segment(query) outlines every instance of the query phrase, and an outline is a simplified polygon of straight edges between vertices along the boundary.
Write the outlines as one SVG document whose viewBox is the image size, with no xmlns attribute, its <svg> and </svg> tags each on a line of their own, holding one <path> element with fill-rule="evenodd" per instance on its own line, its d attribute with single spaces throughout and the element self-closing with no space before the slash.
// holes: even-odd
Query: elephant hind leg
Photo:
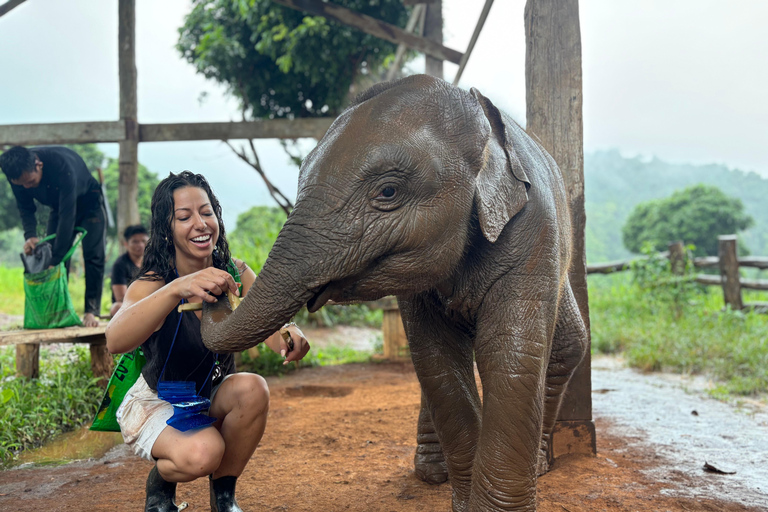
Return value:
<svg viewBox="0 0 768 512">
<path fill-rule="evenodd" d="M 545 406 L 543 422 L 543 429 L 538 467 L 539 475 L 546 473 L 549 467 L 548 452 L 549 445 L 564 393 L 574 372 L 586 353 L 588 345 L 588 334 L 578 306 L 569 282 L 566 283 L 558 308 L 558 315 L 553 338 L 551 353 L 547 369 L 545 391 Z"/>
</svg>

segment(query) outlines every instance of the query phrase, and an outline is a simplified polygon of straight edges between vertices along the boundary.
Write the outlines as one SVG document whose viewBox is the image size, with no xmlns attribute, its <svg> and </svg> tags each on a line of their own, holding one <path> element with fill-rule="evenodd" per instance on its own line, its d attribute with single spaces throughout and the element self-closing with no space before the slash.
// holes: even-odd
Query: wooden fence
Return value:
<svg viewBox="0 0 768 512">
<path fill-rule="evenodd" d="M 737 257 L 737 235 L 724 235 L 718 237 L 718 256 L 700 257 L 692 259 L 695 268 L 719 268 L 720 275 L 699 274 L 695 276 L 695 281 L 700 284 L 721 286 L 723 290 L 725 303 L 735 310 L 745 310 L 752 309 L 763 312 L 768 312 L 768 303 L 759 303 L 745 304 L 742 299 L 741 289 L 747 289 L 768 291 L 768 280 L 753 280 L 741 279 L 739 272 L 739 267 L 751 267 L 763 270 L 768 269 L 768 257 L 760 256 Z M 674 273 L 681 273 L 685 266 L 687 254 L 681 241 L 670 243 L 668 251 L 658 254 L 670 259 Z M 587 266 L 587 274 L 601 273 L 605 274 L 631 269 L 632 263 L 641 259 L 627 260 L 603 263 Z"/>
</svg>

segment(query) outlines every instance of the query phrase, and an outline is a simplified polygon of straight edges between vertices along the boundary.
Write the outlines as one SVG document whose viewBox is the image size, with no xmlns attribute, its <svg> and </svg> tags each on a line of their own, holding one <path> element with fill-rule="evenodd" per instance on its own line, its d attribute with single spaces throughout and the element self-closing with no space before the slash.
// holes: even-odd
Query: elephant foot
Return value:
<svg viewBox="0 0 768 512">
<path fill-rule="evenodd" d="M 436 434 L 432 433 L 430 434 L 419 434 L 417 439 L 418 443 L 414 459 L 414 468 L 416 476 L 424 482 L 435 485 L 443 483 L 448 480 L 448 472 L 446 463 L 439 443 Z"/>
<path fill-rule="evenodd" d="M 547 473 L 550 468 L 548 460 L 548 455 L 546 449 L 540 449 L 538 454 L 537 467 L 537 475 L 541 476 Z"/>
</svg>

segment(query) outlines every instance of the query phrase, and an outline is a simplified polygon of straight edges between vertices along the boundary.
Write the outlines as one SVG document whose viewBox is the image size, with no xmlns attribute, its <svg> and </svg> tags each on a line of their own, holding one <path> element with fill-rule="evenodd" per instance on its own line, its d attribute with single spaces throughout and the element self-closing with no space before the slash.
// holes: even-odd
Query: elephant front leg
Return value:
<svg viewBox="0 0 768 512">
<path fill-rule="evenodd" d="M 477 334 L 475 353 L 483 387 L 482 427 L 475 459 L 469 510 L 473 512 L 506 511 L 536 512 L 537 468 L 545 401 L 544 390 L 548 356 L 556 315 L 555 298 L 551 301 L 531 300 L 520 301 L 501 311 L 487 312 L 479 323 L 485 327 Z"/>
<path fill-rule="evenodd" d="M 448 470 L 440 443 L 423 393 L 421 399 L 421 408 L 418 421 L 417 430 L 417 445 L 414 460 L 414 468 L 416 476 L 426 483 L 433 484 L 438 484 L 443 483 L 448 480 Z"/>
<path fill-rule="evenodd" d="M 415 369 L 421 385 L 424 400 L 419 422 L 418 449 L 426 449 L 424 454 L 437 460 L 436 450 L 441 448 L 448 476 L 453 489 L 453 512 L 467 511 L 472 481 L 472 468 L 480 425 L 480 398 L 475 382 L 471 342 L 466 330 L 458 328 L 436 308 L 434 298 L 427 296 L 418 296 L 407 301 L 398 299 Z M 418 465 L 421 454 L 417 453 L 415 459 Z"/>
</svg>

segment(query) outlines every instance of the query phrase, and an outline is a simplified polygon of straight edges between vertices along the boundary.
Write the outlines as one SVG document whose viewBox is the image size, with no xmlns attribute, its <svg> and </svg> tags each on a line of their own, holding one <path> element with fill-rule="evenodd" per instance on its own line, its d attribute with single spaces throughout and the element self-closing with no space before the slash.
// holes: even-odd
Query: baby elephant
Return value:
<svg viewBox="0 0 768 512">
<path fill-rule="evenodd" d="M 536 475 L 546 470 L 546 451 L 565 387 L 585 352 L 588 337 L 568 279 L 572 235 L 563 182 L 556 163 L 515 122 L 475 89 L 467 92 L 432 77 L 421 75 L 373 86 L 341 114 L 301 166 L 297 202 L 253 287 L 236 311 L 228 315 L 204 314 L 203 335 L 207 347 L 217 352 L 242 350 L 264 340 L 305 305 L 314 312 L 329 300 L 347 303 L 397 295 L 424 400 L 418 426 L 417 473 L 427 480 L 440 480 L 446 468 L 453 490 L 453 511 L 536 510 Z M 482 402 L 475 384 L 473 360 L 477 363 L 484 394 Z"/>
</svg>

